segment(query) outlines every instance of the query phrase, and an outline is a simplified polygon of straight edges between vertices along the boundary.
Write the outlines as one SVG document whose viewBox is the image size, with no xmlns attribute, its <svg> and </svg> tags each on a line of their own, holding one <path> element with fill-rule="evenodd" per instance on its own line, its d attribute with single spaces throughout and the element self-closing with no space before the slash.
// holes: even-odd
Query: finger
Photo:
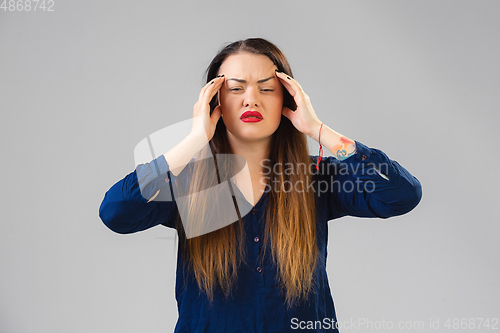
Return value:
<svg viewBox="0 0 500 333">
<path fill-rule="evenodd" d="M 203 102 L 208 104 L 219 91 L 223 84 L 225 79 L 223 75 L 222 77 L 218 77 L 213 80 L 213 83 L 210 83 L 210 84 L 207 88 L 203 97 Z"/>
<path fill-rule="evenodd" d="M 277 72 L 278 78 L 279 78 L 281 83 L 289 90 L 293 97 L 294 96 L 299 93 L 303 90 L 302 89 L 296 80 L 282 72 Z M 290 91 L 290 89 L 292 90 L 294 91 Z"/>
<path fill-rule="evenodd" d="M 201 100 L 207 90 L 217 82 L 219 78 L 219 76 L 216 77 L 205 84 L 200 91 L 199 98 L 199 100 Z"/>
<path fill-rule="evenodd" d="M 300 98 L 301 96 L 302 90 L 301 88 L 294 79 L 284 73 L 280 72 L 278 73 L 277 71 L 277 75 L 281 82 L 289 92 L 292 97 L 296 98 Z"/>
<path fill-rule="evenodd" d="M 209 83 L 202 97 L 202 100 L 204 104 L 208 104 L 212 99 L 214 95 L 218 92 L 222 85 L 224 81 L 225 77 L 223 76 L 221 77 L 217 77 Z"/>
<path fill-rule="evenodd" d="M 296 93 L 292 86 L 285 80 L 284 79 L 277 75 L 279 79 L 279 80 L 282 84 L 285 87 L 292 97 L 293 97 L 297 94 Z"/>
<path fill-rule="evenodd" d="M 287 80 L 289 80 L 286 82 L 291 82 L 293 86 L 293 84 L 294 84 L 302 90 L 302 88 L 298 81 L 296 79 L 289 76 L 285 74 Z"/>
<path fill-rule="evenodd" d="M 205 84 L 200 90 L 199 96 L 199 100 L 201 100 L 206 90 L 213 80 L 211 80 Z"/>
</svg>

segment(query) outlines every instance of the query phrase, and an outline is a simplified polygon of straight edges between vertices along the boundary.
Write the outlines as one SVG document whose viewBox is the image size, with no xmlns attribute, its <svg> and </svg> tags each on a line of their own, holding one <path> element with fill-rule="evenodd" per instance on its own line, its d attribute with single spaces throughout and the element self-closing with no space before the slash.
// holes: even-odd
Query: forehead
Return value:
<svg viewBox="0 0 500 333">
<path fill-rule="evenodd" d="M 264 55 L 248 53 L 249 52 L 242 52 L 228 56 L 221 65 L 219 70 L 219 74 L 225 74 L 227 78 L 230 75 L 237 75 L 242 78 L 253 78 L 258 76 L 258 79 L 263 78 L 259 76 L 265 75 L 269 76 L 274 74 L 274 69 L 277 68 L 271 60 L 271 59 Z"/>
</svg>

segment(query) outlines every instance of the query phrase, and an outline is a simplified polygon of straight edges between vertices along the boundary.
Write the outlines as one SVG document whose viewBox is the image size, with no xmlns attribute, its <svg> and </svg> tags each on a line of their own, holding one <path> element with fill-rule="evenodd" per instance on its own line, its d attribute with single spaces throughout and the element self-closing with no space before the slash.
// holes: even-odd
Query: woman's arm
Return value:
<svg viewBox="0 0 500 333">
<path fill-rule="evenodd" d="M 183 173 L 183 177 L 177 177 L 186 166 L 193 158 L 209 141 L 213 137 L 221 112 L 220 106 L 215 107 L 211 114 L 209 103 L 224 81 L 223 77 L 218 76 L 205 85 L 200 91 L 199 98 L 193 109 L 193 121 L 191 133 L 182 141 L 167 152 L 148 163 L 138 165 L 135 171 L 131 173 L 111 187 L 107 192 L 99 208 L 99 216 L 108 228 L 118 233 L 132 233 L 150 228 L 161 223 L 169 227 L 175 228 L 174 220 L 177 209 L 173 196 L 172 181 L 177 189 L 187 184 L 188 172 Z"/>
<path fill-rule="evenodd" d="M 356 152 L 356 146 L 354 141 L 340 134 L 329 127 L 326 124 L 316 123 L 317 124 L 312 126 L 317 129 L 308 134 L 311 138 L 320 143 L 332 152 L 339 160 L 343 160 L 355 154 Z"/>
<path fill-rule="evenodd" d="M 196 154 L 198 149 L 205 141 L 199 136 L 190 135 L 175 147 L 148 163 L 137 165 L 136 169 L 115 184 L 107 191 L 99 209 L 99 216 L 106 226 L 113 231 L 124 234 L 141 231 L 160 224 L 175 228 L 174 221 L 177 206 L 172 195 L 171 187 L 173 182 L 177 183 L 176 186 L 181 186 L 181 183 L 186 181 L 185 177 L 177 177 L 188 162 Z M 167 156 L 177 165 L 175 175 L 171 170 L 170 164 L 166 161 Z"/>
<path fill-rule="evenodd" d="M 385 218 L 405 214 L 414 208 L 420 202 L 422 193 L 420 182 L 398 163 L 390 159 L 380 150 L 368 147 L 358 142 L 347 138 L 336 132 L 321 122 L 314 111 L 309 97 L 297 81 L 284 73 L 276 72 L 277 76 L 283 85 L 293 97 L 297 107 L 295 111 L 283 105 L 282 112 L 299 131 L 320 142 L 338 158 L 328 157 L 323 158 L 319 161 L 321 165 L 319 178 L 321 182 L 317 191 L 323 191 L 326 184 L 326 191 L 329 196 L 329 219 L 349 215 L 364 217 L 376 217 Z M 318 163 L 319 156 L 313 157 Z"/>
<path fill-rule="evenodd" d="M 354 141 L 355 145 L 354 150 L 350 149 L 353 153 L 342 161 L 330 156 L 323 158 L 319 165 L 320 181 L 324 181 L 323 188 L 327 193 L 329 205 L 328 220 L 348 215 L 360 217 L 371 217 L 386 218 L 406 214 L 418 205 L 422 196 L 422 189 L 419 180 L 409 172 L 396 161 L 390 159 L 385 153 L 378 149 L 368 147 L 358 141 Z M 321 138 L 323 142 L 323 132 Z"/>
<path fill-rule="evenodd" d="M 104 224 L 112 231 L 122 234 L 132 233 L 144 230 L 163 223 L 169 227 L 174 228 L 174 215 L 176 207 L 175 201 L 171 200 L 169 178 L 173 179 L 175 178 L 169 171 L 169 167 L 165 160 L 163 154 L 149 163 L 138 165 L 135 170 L 116 183 L 107 191 L 99 208 L 99 215 Z M 147 193 L 154 193 L 157 200 L 160 193 L 170 193 L 163 201 L 152 201 L 146 196 L 142 196 Z M 154 176 L 158 169 L 162 171 L 158 176 Z M 141 190 L 140 184 L 144 184 Z"/>
</svg>

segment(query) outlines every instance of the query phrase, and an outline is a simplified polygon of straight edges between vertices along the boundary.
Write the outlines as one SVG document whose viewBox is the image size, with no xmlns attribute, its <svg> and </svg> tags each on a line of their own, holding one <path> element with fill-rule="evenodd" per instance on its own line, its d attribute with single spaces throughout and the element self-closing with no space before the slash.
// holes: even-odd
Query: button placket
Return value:
<svg viewBox="0 0 500 333">
<path fill-rule="evenodd" d="M 257 284 L 259 289 L 261 293 L 264 293 L 265 284 L 264 281 L 263 264 L 260 260 L 259 256 L 260 248 L 260 233 L 258 221 L 258 216 L 259 216 L 257 208 L 252 208 L 249 216 L 252 223 L 251 228 L 253 232 L 253 245 L 252 247 L 253 259 L 255 270 L 258 273 L 256 277 L 257 279 Z"/>
</svg>

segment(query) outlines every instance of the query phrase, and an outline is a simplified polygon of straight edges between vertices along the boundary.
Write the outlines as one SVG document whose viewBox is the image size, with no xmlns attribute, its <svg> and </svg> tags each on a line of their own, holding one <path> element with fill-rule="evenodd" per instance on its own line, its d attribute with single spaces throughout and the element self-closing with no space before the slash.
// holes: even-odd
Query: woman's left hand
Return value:
<svg viewBox="0 0 500 333">
<path fill-rule="evenodd" d="M 318 131 L 321 124 L 321 122 L 315 113 L 310 101 L 309 96 L 305 93 L 300 85 L 296 80 L 284 73 L 275 71 L 277 76 L 283 85 L 294 99 L 298 109 L 294 111 L 284 105 L 281 113 L 291 121 L 295 128 L 306 135 L 311 136 L 314 131 Z"/>
</svg>

